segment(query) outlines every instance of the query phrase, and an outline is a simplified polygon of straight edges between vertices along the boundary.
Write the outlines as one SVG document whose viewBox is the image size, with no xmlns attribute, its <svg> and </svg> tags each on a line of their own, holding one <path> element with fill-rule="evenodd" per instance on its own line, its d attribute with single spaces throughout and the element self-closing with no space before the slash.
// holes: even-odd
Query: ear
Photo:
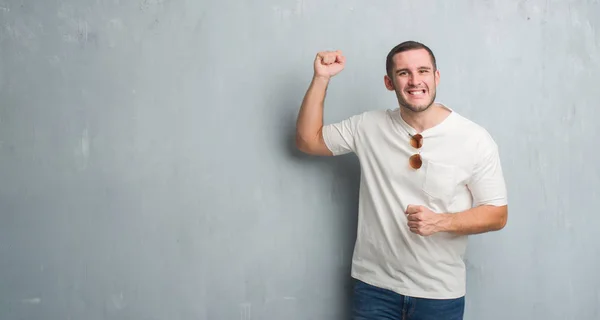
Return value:
<svg viewBox="0 0 600 320">
<path fill-rule="evenodd" d="M 438 86 L 440 81 L 440 72 L 438 68 L 435 72 L 435 78 L 436 86 Z"/>
<path fill-rule="evenodd" d="M 393 91 L 395 90 L 393 82 L 391 78 L 387 75 L 385 75 L 384 78 L 384 83 L 387 89 L 391 91 Z"/>
</svg>

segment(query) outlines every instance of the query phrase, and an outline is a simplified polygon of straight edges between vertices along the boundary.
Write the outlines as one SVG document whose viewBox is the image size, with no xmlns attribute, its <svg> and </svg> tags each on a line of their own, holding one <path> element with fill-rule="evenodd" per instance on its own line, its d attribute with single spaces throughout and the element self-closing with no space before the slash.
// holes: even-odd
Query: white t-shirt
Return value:
<svg viewBox="0 0 600 320">
<path fill-rule="evenodd" d="M 324 141 L 335 156 L 352 152 L 356 154 L 361 166 L 361 173 L 357 238 L 352 259 L 352 276 L 367 283 L 408 296 L 438 299 L 458 298 L 466 295 L 466 269 L 463 259 L 467 244 L 467 237 L 443 232 L 426 237 L 412 233 L 409 229 L 405 212 L 409 204 L 423 205 L 438 213 L 455 213 L 485 204 L 498 206 L 507 204 L 507 194 L 496 143 L 485 129 L 448 108 L 452 111 L 444 121 L 434 127 L 422 132 L 423 142 L 421 149 L 422 167 L 416 171 L 409 166 L 409 157 L 418 151 L 410 145 L 410 135 L 417 132 L 401 118 L 399 109 L 369 111 L 323 127 Z"/>
</svg>

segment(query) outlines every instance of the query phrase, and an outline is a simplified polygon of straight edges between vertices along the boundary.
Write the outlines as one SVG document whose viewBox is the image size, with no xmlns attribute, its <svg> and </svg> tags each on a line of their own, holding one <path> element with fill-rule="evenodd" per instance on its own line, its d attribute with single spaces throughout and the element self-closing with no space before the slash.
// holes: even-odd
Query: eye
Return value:
<svg viewBox="0 0 600 320">
<path fill-rule="evenodd" d="M 422 69 L 424 70 L 420 70 L 420 73 L 425 74 L 423 73 L 428 73 L 429 71 L 430 70 Z"/>
</svg>

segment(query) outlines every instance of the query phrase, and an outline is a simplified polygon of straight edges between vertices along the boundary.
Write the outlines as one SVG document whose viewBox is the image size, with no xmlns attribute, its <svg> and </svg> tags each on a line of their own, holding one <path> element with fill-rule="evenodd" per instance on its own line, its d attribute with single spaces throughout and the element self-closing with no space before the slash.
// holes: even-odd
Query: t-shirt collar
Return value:
<svg viewBox="0 0 600 320">
<path fill-rule="evenodd" d="M 450 110 L 451 113 L 441 122 L 435 126 L 425 130 L 421 134 L 422 136 L 426 136 L 436 132 L 446 126 L 447 123 L 456 115 L 456 111 L 442 103 L 436 102 L 438 104 Z M 402 127 L 403 131 L 407 132 L 411 135 L 417 134 L 417 130 L 408 124 L 402 117 L 400 111 L 398 107 L 394 113 L 397 120 L 400 126 Z"/>
</svg>

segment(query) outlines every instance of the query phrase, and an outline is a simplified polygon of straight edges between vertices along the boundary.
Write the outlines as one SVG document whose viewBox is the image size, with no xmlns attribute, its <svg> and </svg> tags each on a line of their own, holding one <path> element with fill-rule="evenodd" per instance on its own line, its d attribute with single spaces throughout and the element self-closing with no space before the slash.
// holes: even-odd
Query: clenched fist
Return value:
<svg viewBox="0 0 600 320">
<path fill-rule="evenodd" d="M 319 52 L 316 57 L 314 63 L 314 68 L 315 76 L 324 78 L 329 79 L 337 74 L 342 71 L 345 65 L 345 58 L 340 50 L 335 51 L 327 51 Z"/>
<path fill-rule="evenodd" d="M 411 232 L 424 236 L 428 236 L 440 231 L 440 225 L 443 220 L 442 216 L 435 213 L 426 207 L 418 205 L 408 205 L 406 212 L 407 216 L 408 224 Z"/>
</svg>

